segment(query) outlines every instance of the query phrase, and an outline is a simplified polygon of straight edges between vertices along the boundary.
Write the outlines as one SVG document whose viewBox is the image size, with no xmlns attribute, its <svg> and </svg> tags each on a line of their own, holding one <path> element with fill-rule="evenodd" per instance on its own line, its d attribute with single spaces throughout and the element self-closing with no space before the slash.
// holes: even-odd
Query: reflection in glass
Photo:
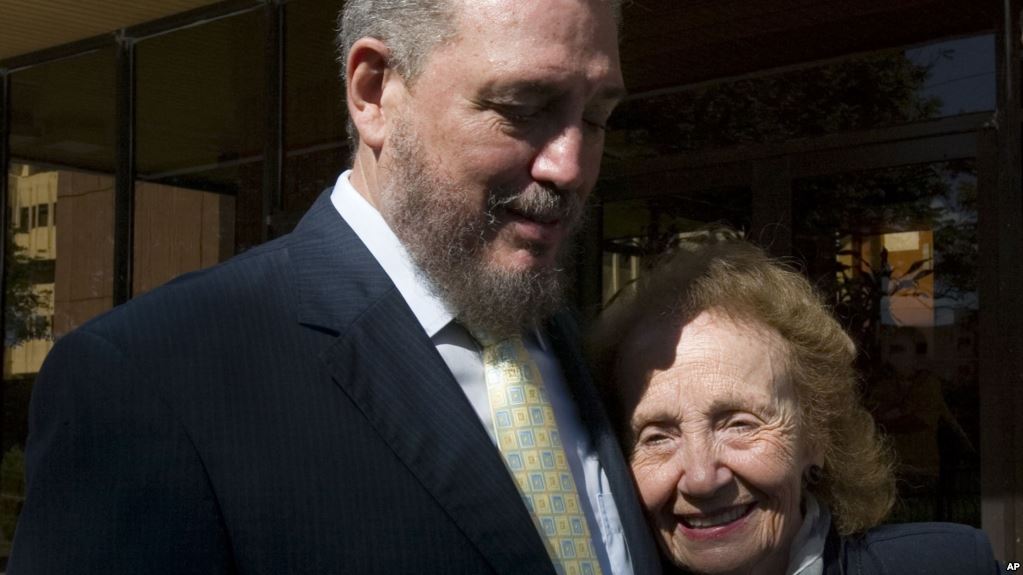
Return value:
<svg viewBox="0 0 1023 575">
<path fill-rule="evenodd" d="M 146 251 L 154 240 L 184 242 L 187 234 L 200 228 L 233 245 L 231 252 L 245 250 L 263 240 L 262 193 L 263 163 L 267 106 L 264 73 L 264 12 L 259 9 L 140 41 L 137 45 L 137 148 L 136 249 L 134 281 L 139 282 L 135 294 L 173 276 L 222 258 L 196 254 L 164 246 L 151 253 Z M 217 204 L 217 214 L 231 213 L 233 218 L 215 230 L 209 229 L 212 208 L 186 207 L 193 204 Z M 171 235 L 146 229 L 159 223 L 180 227 Z M 151 200 L 150 194 L 169 193 L 165 200 Z M 153 264 L 146 257 L 165 258 L 164 262 Z M 223 195 L 231 199 L 213 199 L 203 194 Z M 194 191 L 196 198 L 186 198 L 185 189 Z"/>
<path fill-rule="evenodd" d="M 9 223 L 13 231 L 7 244 L 8 274 L 6 289 L 5 340 L 5 379 L 33 376 L 39 369 L 52 344 L 53 332 L 55 267 L 57 250 L 56 226 L 40 225 L 36 217 L 41 206 L 48 206 L 57 204 L 57 189 L 61 173 L 54 171 L 32 171 L 29 165 L 14 164 L 9 171 L 9 213 L 15 217 Z"/>
<path fill-rule="evenodd" d="M 136 264 L 133 268 L 133 295 L 142 294 L 186 272 L 208 267 L 228 258 L 234 253 L 235 196 L 139 181 L 136 186 L 134 255 Z"/>
<path fill-rule="evenodd" d="M 835 309 L 861 350 L 859 361 L 865 380 L 864 393 L 880 426 L 888 433 L 897 452 L 901 500 L 892 521 L 948 520 L 980 525 L 978 458 L 979 434 L 978 393 L 977 190 L 973 162 L 951 162 L 801 180 L 796 183 L 796 247 L 806 262 L 808 273 L 833 300 Z"/>
<path fill-rule="evenodd" d="M 724 225 L 740 231 L 749 230 L 751 217 L 751 195 L 748 188 L 695 191 L 651 198 L 610 202 L 603 206 L 603 245 L 602 302 L 606 303 L 625 285 L 639 276 L 643 268 L 651 262 L 651 258 L 661 253 L 681 234 L 692 232 L 713 224 Z"/>
<path fill-rule="evenodd" d="M 915 64 L 929 69 L 927 79 L 918 91 L 921 98 L 938 102 L 940 107 L 935 114 L 940 117 L 983 111 L 994 110 L 996 105 L 995 84 L 995 44 L 993 34 L 946 41 L 906 50 L 905 57 Z"/>
<path fill-rule="evenodd" d="M 339 173 L 347 166 L 349 153 L 345 126 L 347 121 L 345 102 L 334 45 L 337 16 L 343 4 L 342 0 L 300 0 L 286 4 L 285 60 L 286 88 L 284 190 L 284 210 L 293 225 L 323 190 L 333 185 Z"/>
<path fill-rule="evenodd" d="M 994 110 L 995 104 L 995 64 L 993 35 L 950 40 L 919 48 L 882 52 L 802 69 L 757 77 L 689 87 L 628 101 L 618 108 L 612 118 L 607 140 L 607 155 L 619 159 L 640 158 L 687 151 L 757 143 L 782 142 L 795 138 L 889 126 L 971 112 Z"/>
<path fill-rule="evenodd" d="M 115 55 L 113 49 L 104 49 L 11 73 L 11 163 L 3 172 L 8 181 L 7 234 L 3 239 L 6 259 L 4 356 L 0 477 L 0 565 L 7 556 L 24 494 L 24 457 L 29 399 L 38 371 L 55 340 L 111 307 L 113 298 L 113 268 L 115 109 Z"/>
<path fill-rule="evenodd" d="M 114 180 L 112 176 L 65 169 L 57 170 L 15 161 L 9 169 L 7 260 L 5 296 L 3 435 L 5 455 L 0 470 L 0 527 L 7 542 L 12 537 L 23 485 L 20 479 L 22 454 L 27 433 L 27 414 L 30 395 L 37 374 L 54 341 L 112 306 L 113 300 L 113 212 Z M 64 224 L 58 231 L 58 221 Z"/>
<path fill-rule="evenodd" d="M 59 60 L 11 74 L 11 123 L 10 144 L 12 157 L 44 165 L 67 166 L 113 173 L 116 129 L 114 121 L 115 54 L 113 49 L 104 49 L 77 57 Z"/>
</svg>

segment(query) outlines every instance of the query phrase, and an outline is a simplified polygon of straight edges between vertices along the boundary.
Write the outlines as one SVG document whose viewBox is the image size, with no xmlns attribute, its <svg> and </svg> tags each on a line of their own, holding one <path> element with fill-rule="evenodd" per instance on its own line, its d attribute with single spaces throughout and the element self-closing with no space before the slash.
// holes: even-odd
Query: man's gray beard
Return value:
<svg viewBox="0 0 1023 575">
<path fill-rule="evenodd" d="M 490 266 L 485 258 L 488 236 L 492 238 L 496 229 L 498 208 L 512 204 L 518 212 L 537 215 L 557 213 L 571 236 L 581 224 L 584 205 L 578 194 L 556 191 L 538 184 L 519 192 L 492 190 L 488 193 L 486 213 L 468 207 L 472 193 L 442 180 L 427 163 L 421 142 L 407 122 L 402 121 L 392 133 L 393 161 L 381 201 L 384 216 L 435 294 L 446 303 L 458 321 L 471 331 L 500 336 L 515 334 L 546 319 L 560 307 L 565 289 L 566 267 L 570 264 L 571 242 L 566 239 L 558 248 L 557 265 L 532 270 L 512 271 Z"/>
</svg>

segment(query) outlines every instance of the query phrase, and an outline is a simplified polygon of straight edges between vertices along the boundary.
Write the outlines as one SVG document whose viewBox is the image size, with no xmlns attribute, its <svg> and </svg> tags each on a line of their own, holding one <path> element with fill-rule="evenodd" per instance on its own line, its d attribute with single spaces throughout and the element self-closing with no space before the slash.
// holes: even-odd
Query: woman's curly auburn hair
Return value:
<svg viewBox="0 0 1023 575">
<path fill-rule="evenodd" d="M 589 350 L 598 374 L 604 374 L 603 390 L 610 412 L 624 440 L 629 414 L 622 412 L 625 386 L 649 383 L 615 381 L 623 345 L 646 320 L 660 316 L 683 324 L 708 309 L 726 314 L 734 320 L 763 325 L 776 331 L 786 343 L 787 368 L 800 404 L 800 433 L 824 455 L 823 480 L 806 488 L 829 507 L 838 532 L 843 535 L 862 532 L 880 523 L 892 508 L 896 494 L 891 451 L 861 401 L 857 376 L 854 367 L 856 348 L 804 275 L 767 256 L 761 249 L 741 239 L 732 231 L 702 233 L 702 241 L 682 241 L 650 270 L 618 294 L 599 319 L 590 339 Z"/>
</svg>

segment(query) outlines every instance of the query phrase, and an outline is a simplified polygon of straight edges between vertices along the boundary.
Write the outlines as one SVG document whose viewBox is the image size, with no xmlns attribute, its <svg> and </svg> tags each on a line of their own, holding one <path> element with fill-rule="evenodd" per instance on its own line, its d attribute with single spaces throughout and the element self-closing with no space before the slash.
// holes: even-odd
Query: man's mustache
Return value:
<svg viewBox="0 0 1023 575">
<path fill-rule="evenodd" d="M 586 204 L 579 194 L 560 190 L 552 186 L 537 183 L 533 183 L 520 191 L 512 192 L 495 191 L 488 196 L 487 216 L 490 222 L 496 222 L 498 212 L 502 209 L 510 209 L 532 220 L 543 222 L 551 222 L 558 221 L 573 228 L 581 219 Z"/>
</svg>

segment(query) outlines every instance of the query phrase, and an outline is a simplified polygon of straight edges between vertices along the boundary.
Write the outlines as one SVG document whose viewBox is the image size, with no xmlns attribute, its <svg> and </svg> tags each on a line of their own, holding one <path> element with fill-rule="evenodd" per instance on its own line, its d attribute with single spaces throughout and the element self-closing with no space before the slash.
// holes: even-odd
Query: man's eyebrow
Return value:
<svg viewBox="0 0 1023 575">
<path fill-rule="evenodd" d="M 548 97 L 565 92 L 565 88 L 558 83 L 541 80 L 523 81 L 490 86 L 485 92 L 490 96 L 496 95 L 509 94 L 523 96 L 531 96 Z M 617 85 L 603 87 L 597 92 L 595 100 L 606 102 L 618 102 L 627 97 L 628 93 L 624 87 Z"/>
<path fill-rule="evenodd" d="M 549 97 L 560 93 L 564 90 L 555 83 L 538 80 L 536 81 L 523 81 L 494 85 L 489 87 L 486 92 L 492 96 L 500 96 L 504 95 L 542 97 Z"/>
</svg>

